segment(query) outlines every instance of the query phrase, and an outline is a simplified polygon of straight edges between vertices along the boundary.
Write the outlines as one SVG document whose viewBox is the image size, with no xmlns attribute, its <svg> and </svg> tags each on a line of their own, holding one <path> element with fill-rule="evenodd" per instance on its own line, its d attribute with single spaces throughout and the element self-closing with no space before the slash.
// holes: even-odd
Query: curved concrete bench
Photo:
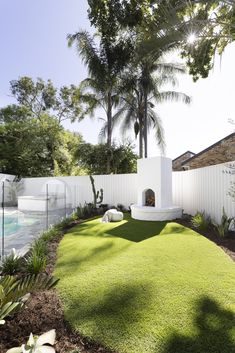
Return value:
<svg viewBox="0 0 235 353">
<path fill-rule="evenodd" d="M 182 216 L 182 208 L 173 206 L 171 207 L 160 208 L 148 206 L 144 206 L 132 205 L 131 208 L 131 214 L 132 218 L 139 220 L 155 221 L 159 221 L 172 220 L 183 217 Z"/>
</svg>

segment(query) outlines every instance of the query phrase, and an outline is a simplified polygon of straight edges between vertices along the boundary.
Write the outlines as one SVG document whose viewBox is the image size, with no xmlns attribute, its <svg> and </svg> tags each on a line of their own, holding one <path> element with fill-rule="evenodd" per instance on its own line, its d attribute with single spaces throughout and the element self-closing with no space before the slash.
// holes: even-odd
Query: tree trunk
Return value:
<svg viewBox="0 0 235 353">
<path fill-rule="evenodd" d="M 143 126 L 144 148 L 144 155 L 146 159 L 148 156 L 148 144 L 147 137 L 148 139 L 147 122 L 147 94 L 148 93 L 144 92 L 144 121 Z"/>
<path fill-rule="evenodd" d="M 141 114 L 139 117 L 139 158 L 143 158 L 143 117 Z"/>
<path fill-rule="evenodd" d="M 109 92 L 108 94 L 108 98 L 107 115 L 107 146 L 108 150 L 107 159 L 107 174 L 110 174 L 111 166 L 111 154 L 112 136 L 112 101 L 111 92 Z"/>
</svg>

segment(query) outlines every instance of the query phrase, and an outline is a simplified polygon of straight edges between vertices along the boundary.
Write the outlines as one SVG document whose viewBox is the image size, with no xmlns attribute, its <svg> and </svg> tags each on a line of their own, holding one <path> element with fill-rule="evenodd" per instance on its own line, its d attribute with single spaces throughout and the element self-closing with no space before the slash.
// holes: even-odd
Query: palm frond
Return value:
<svg viewBox="0 0 235 353">
<path fill-rule="evenodd" d="M 89 74 L 92 76 L 97 77 L 98 74 L 101 78 L 105 71 L 105 67 L 99 54 L 100 54 L 95 44 L 94 36 L 92 36 L 86 31 L 82 31 L 74 34 L 70 34 L 67 36 L 68 44 L 69 47 L 75 45 L 77 51 L 83 62 L 84 62 L 88 69 Z"/>
<path fill-rule="evenodd" d="M 104 143 L 107 136 L 108 126 L 107 122 L 106 121 L 100 130 L 98 137 L 98 142 L 100 143 Z"/>
<path fill-rule="evenodd" d="M 148 127 L 149 131 L 153 126 L 155 132 L 155 136 L 158 146 L 159 147 L 162 154 L 164 155 L 165 153 L 166 144 L 165 141 L 165 135 L 163 126 L 162 121 L 160 117 L 153 109 L 149 108 L 148 111 L 148 117 L 149 115 L 148 124 L 149 122 Z"/>
<path fill-rule="evenodd" d="M 191 102 L 191 97 L 185 94 L 185 93 L 173 91 L 165 91 L 163 92 L 158 92 L 154 97 L 158 103 L 171 102 L 181 102 L 185 104 L 190 104 Z"/>
<path fill-rule="evenodd" d="M 154 69 L 160 73 L 167 75 L 185 74 L 186 72 L 186 68 L 184 64 L 178 63 L 171 63 L 159 62 L 158 64 L 157 62 L 156 69 Z"/>
</svg>

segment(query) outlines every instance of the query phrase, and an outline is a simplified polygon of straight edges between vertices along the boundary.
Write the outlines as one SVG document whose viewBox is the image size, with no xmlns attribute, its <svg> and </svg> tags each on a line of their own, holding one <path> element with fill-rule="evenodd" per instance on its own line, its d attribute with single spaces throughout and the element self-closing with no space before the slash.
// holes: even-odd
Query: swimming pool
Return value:
<svg viewBox="0 0 235 353">
<path fill-rule="evenodd" d="M 7 207 L 4 212 L 4 240 L 3 242 L 2 229 L 2 211 L 0 208 L 0 251 L 2 251 L 2 244 L 4 245 L 4 249 L 5 255 L 9 254 L 12 248 L 24 255 L 28 250 L 31 243 L 44 231 L 50 226 L 61 221 L 65 214 L 65 210 L 57 210 L 54 212 L 50 212 L 48 215 L 44 212 L 24 212 L 20 211 L 16 208 Z"/>
<path fill-rule="evenodd" d="M 32 217 L 26 217 L 23 213 L 16 211 L 12 213 L 5 213 L 4 218 L 4 236 L 8 236 L 12 235 L 16 233 L 24 227 L 30 226 L 36 223 L 37 221 L 38 220 Z M 3 217 L 1 213 L 0 218 L 0 236 L 2 236 L 3 230 L 2 225 L 3 227 Z"/>
</svg>

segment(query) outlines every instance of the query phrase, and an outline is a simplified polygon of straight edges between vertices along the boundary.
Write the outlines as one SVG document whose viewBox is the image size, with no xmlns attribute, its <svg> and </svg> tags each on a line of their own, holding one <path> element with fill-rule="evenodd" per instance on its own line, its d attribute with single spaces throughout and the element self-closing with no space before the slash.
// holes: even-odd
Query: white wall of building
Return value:
<svg viewBox="0 0 235 353">
<path fill-rule="evenodd" d="M 223 205 L 228 216 L 235 217 L 235 203 L 227 194 L 231 182 L 235 177 L 222 172 L 227 168 L 225 164 L 181 172 L 172 172 L 173 194 L 173 205 L 182 207 L 185 213 L 194 214 L 198 211 L 204 211 L 218 222 L 220 221 Z M 137 179 L 137 174 L 125 174 L 123 175 L 108 175 L 94 176 L 96 189 L 104 188 L 104 198 L 103 202 L 112 205 L 117 205 L 117 203 L 121 203 L 127 207 L 132 203 L 137 203 L 138 192 Z M 66 186 L 67 201 L 73 205 L 74 207 L 80 203 L 88 202 L 92 202 L 93 197 L 90 180 L 88 176 L 79 176 L 75 177 L 68 177 L 56 178 L 65 182 Z M 45 194 L 45 184 L 55 178 L 26 178 L 24 181 L 24 190 L 20 193 L 26 196 L 30 195 L 37 196 L 35 195 Z M 60 194 L 63 189 L 53 189 L 50 183 L 48 192 L 57 190 Z"/>
</svg>

